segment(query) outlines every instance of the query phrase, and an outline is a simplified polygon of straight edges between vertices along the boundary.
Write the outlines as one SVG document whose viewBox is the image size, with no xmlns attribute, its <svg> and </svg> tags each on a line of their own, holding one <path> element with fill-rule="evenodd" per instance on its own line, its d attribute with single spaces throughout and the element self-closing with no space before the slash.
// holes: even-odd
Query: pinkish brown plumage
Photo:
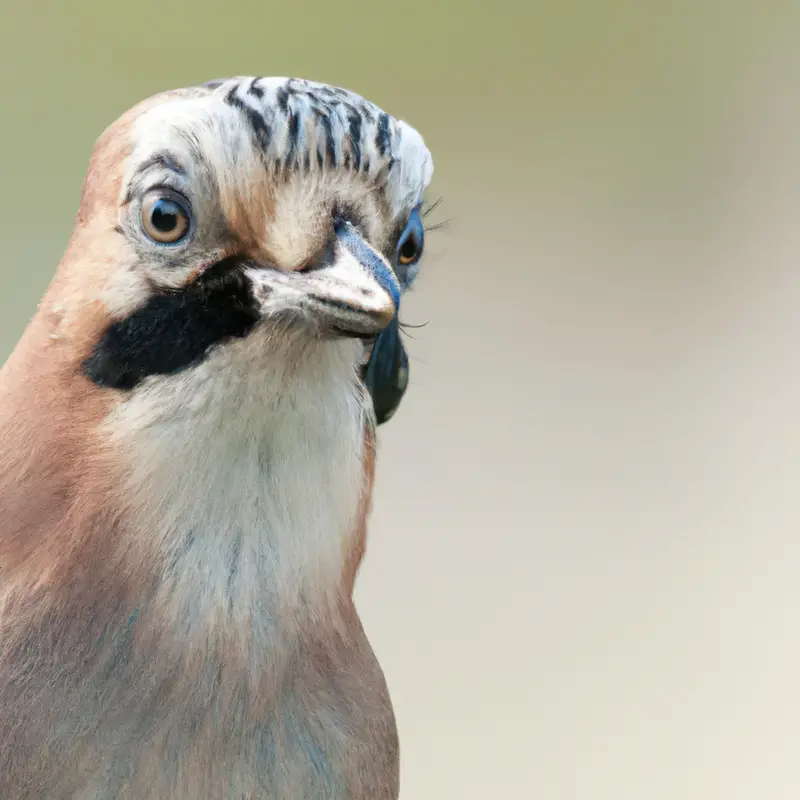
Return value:
<svg viewBox="0 0 800 800">
<path fill-rule="evenodd" d="M 373 479 L 375 422 L 390 415 L 405 385 L 396 320 L 399 297 L 415 276 L 422 243 L 418 208 L 433 171 L 428 152 L 416 131 L 350 92 L 300 80 L 238 78 L 161 95 L 135 107 L 104 133 L 94 149 L 73 237 L 37 313 L 0 375 L 0 798 L 310 798 L 391 800 L 398 795 L 398 744 L 388 690 L 352 603 L 353 582 L 363 555 Z M 365 386 L 364 363 L 375 335 L 382 360 Z"/>
</svg>

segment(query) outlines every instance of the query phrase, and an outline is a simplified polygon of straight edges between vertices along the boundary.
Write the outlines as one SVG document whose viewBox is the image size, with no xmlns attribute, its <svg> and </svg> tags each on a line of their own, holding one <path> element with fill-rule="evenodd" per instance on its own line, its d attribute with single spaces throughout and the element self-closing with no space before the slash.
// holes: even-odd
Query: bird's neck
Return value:
<svg viewBox="0 0 800 800">
<path fill-rule="evenodd" d="M 365 507 L 368 407 L 356 381 L 357 353 L 354 343 L 316 343 L 290 361 L 264 357 L 263 344 L 255 340 L 223 351 L 181 376 L 156 380 L 136 391 L 106 422 L 106 431 L 127 463 L 125 488 L 132 530 L 145 547 L 158 553 L 157 575 L 149 605 L 183 637 L 206 636 L 215 624 L 227 630 L 237 625 L 256 637 L 276 635 L 275 626 L 302 625 L 336 607 L 346 589 L 346 575 Z"/>
</svg>

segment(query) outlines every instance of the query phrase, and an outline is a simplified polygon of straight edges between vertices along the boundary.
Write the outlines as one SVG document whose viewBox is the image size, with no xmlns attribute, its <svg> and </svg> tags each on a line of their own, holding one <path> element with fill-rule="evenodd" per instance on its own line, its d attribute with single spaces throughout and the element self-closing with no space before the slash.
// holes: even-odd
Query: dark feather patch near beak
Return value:
<svg viewBox="0 0 800 800">
<path fill-rule="evenodd" d="M 158 292 L 143 306 L 127 317 L 111 323 L 83 364 L 83 373 L 98 386 L 130 391 L 148 376 L 174 374 L 200 363 L 214 345 L 232 338 L 241 338 L 247 335 L 258 321 L 258 306 L 240 269 L 246 260 L 236 256 L 224 260 L 211 267 L 197 280 L 180 290 Z"/>
<path fill-rule="evenodd" d="M 394 415 L 405 392 L 408 382 L 408 356 L 401 339 L 397 317 L 377 337 L 365 369 L 364 380 L 372 398 L 378 426 L 385 423 Z"/>
</svg>

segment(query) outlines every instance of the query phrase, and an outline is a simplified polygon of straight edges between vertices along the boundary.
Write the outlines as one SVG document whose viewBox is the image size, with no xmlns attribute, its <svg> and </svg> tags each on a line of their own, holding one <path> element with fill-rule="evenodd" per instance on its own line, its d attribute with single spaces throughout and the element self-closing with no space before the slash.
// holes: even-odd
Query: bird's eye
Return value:
<svg viewBox="0 0 800 800">
<path fill-rule="evenodd" d="M 190 214 L 188 201 L 184 199 L 175 193 L 156 190 L 147 194 L 142 202 L 141 213 L 141 221 L 142 227 L 147 236 L 159 244 L 176 244 L 185 238 L 190 228 Z"/>
<path fill-rule="evenodd" d="M 398 242 L 396 254 L 396 260 L 398 265 L 407 269 L 417 264 L 421 258 L 424 246 L 424 229 L 418 208 L 413 210 L 408 222 Z M 408 277 L 412 280 L 414 276 L 409 273 Z"/>
<path fill-rule="evenodd" d="M 399 263 L 406 265 L 414 263 L 420 257 L 420 245 L 419 243 L 414 235 L 409 235 L 405 240 L 399 250 L 398 259 Z"/>
</svg>

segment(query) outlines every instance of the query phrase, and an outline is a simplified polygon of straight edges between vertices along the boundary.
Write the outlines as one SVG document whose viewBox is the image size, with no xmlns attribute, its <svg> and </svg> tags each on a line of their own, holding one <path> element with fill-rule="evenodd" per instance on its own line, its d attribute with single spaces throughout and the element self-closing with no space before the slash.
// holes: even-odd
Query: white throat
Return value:
<svg viewBox="0 0 800 800">
<path fill-rule="evenodd" d="M 254 627 L 333 600 L 339 590 L 348 540 L 353 534 L 363 489 L 364 424 L 372 406 L 362 396 L 355 376 L 363 346 L 357 341 L 320 342 L 282 336 L 280 345 L 261 331 L 214 351 L 204 363 L 179 375 L 150 378 L 119 406 L 107 423 L 131 470 L 126 489 L 137 537 L 154 542 L 164 567 L 159 595 L 173 609 L 180 631 L 189 634 L 229 615 Z"/>
</svg>

